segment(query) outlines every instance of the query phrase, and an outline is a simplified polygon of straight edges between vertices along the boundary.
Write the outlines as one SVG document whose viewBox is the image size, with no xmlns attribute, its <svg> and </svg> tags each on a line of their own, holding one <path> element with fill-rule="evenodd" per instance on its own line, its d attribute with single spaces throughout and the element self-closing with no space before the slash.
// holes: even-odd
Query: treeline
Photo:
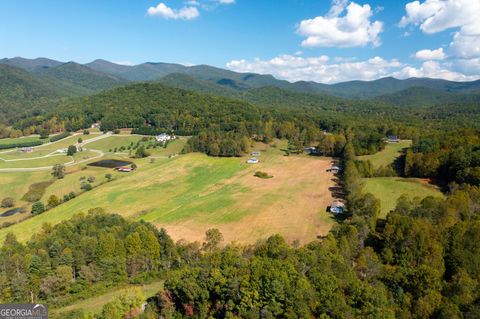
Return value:
<svg viewBox="0 0 480 319">
<path fill-rule="evenodd" d="M 4 144 L 0 144 L 0 149 L 9 149 L 13 148 L 30 147 L 41 145 L 43 144 L 43 141 L 41 140 L 33 140 L 35 141 L 20 142 Z"/>
<path fill-rule="evenodd" d="M 403 120 L 399 123 L 394 122 L 393 118 L 403 118 L 397 115 L 389 116 L 385 106 L 369 109 L 369 105 L 356 105 L 349 102 L 336 102 L 330 106 L 319 96 L 311 95 L 305 98 L 305 105 L 301 104 L 298 94 L 284 93 L 285 100 L 280 107 L 268 106 L 261 107 L 241 101 L 205 94 L 201 94 L 168 87 L 157 83 L 142 83 L 116 89 L 88 97 L 67 99 L 60 102 L 48 113 L 24 119 L 16 123 L 16 129 L 24 130 L 30 127 L 37 127 L 43 123 L 50 123 L 46 126 L 53 130 L 62 127 L 67 131 L 74 131 L 87 128 L 93 123 L 101 122 L 101 129 L 105 131 L 128 127 L 133 128 L 135 133 L 152 135 L 161 132 L 171 132 L 177 135 L 198 137 L 201 132 L 205 132 L 209 135 L 219 137 L 215 142 L 209 137 L 209 145 L 202 145 L 196 141 L 192 141 L 191 150 L 213 149 L 212 154 L 216 153 L 216 147 L 234 136 L 236 145 L 242 144 L 243 137 L 259 141 L 270 141 L 274 138 L 286 138 L 293 141 L 300 148 L 317 144 L 322 136 L 321 131 L 326 130 L 331 133 L 346 135 L 348 131 L 354 132 L 357 137 L 354 145 L 358 154 L 370 154 L 383 148 L 382 140 L 388 132 L 397 131 L 409 137 L 415 133 Z M 359 122 L 357 115 L 367 111 L 368 116 Z M 218 154 L 239 154 L 229 150 L 223 151 L 219 150 Z M 266 94 L 271 97 L 276 91 L 264 93 L 260 90 L 255 94 Z M 378 121 L 379 116 L 389 117 L 382 121 Z M 317 98 L 322 103 L 315 103 Z"/>
<path fill-rule="evenodd" d="M 469 129 L 462 130 L 453 130 L 442 133 L 432 134 L 426 135 L 415 140 L 411 148 L 406 151 L 403 172 L 405 176 L 438 178 L 447 182 L 467 183 L 476 185 L 480 185 L 480 132 Z"/>
<path fill-rule="evenodd" d="M 91 296 L 117 285 L 146 282 L 155 278 L 165 278 L 164 289 L 150 299 L 143 314 L 139 297 L 120 298 L 106 305 L 100 315 L 90 316 L 79 311 L 63 314 L 62 318 L 194 318 L 448 318 L 479 318 L 480 312 L 480 187 L 456 185 L 446 199 L 428 197 L 422 200 L 402 197 L 384 222 L 378 220 L 379 206 L 374 198 L 357 192 L 355 175 L 347 175 L 346 179 L 351 217 L 335 227 L 325 239 L 302 246 L 288 244 L 278 235 L 252 245 L 229 244 L 222 247 L 222 234 L 216 230 L 209 230 L 203 243 L 174 243 L 164 231 L 144 222 L 129 222 L 118 216 L 96 211 L 77 216 L 53 227 L 47 225 L 26 244 L 19 243 L 12 235 L 8 236 L 0 252 L 0 302 L 47 302 L 53 307 Z M 345 174 L 355 166 L 350 165 L 353 146 L 346 144 Z"/>
</svg>

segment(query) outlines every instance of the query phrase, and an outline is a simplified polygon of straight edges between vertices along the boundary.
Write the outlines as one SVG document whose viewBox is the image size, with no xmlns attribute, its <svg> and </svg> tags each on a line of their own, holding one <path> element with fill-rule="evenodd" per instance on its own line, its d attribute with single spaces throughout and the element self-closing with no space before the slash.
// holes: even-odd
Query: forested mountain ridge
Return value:
<svg viewBox="0 0 480 319">
<path fill-rule="evenodd" d="M 370 81 L 353 81 L 331 84 L 326 84 L 309 81 L 290 82 L 277 79 L 271 75 L 265 75 L 253 73 L 241 73 L 206 65 L 187 66 L 171 63 L 157 63 L 149 62 L 136 65 L 122 65 L 103 60 L 96 60 L 83 65 L 91 70 L 96 71 L 104 75 L 111 75 L 117 79 L 133 82 L 159 80 L 163 77 L 176 73 L 188 75 L 196 79 L 216 84 L 236 90 L 243 90 L 268 86 L 272 86 L 303 93 L 318 93 L 353 99 L 370 99 L 416 87 L 423 87 L 444 92 L 469 93 L 480 89 L 480 80 L 468 82 L 459 82 L 426 78 L 411 78 L 402 80 L 388 77 Z M 12 65 L 33 72 L 42 68 L 54 68 L 60 66 L 62 62 L 41 58 L 32 60 L 20 58 L 0 59 L 0 63 Z M 96 88 L 98 89 L 109 88 L 107 87 Z"/>
<path fill-rule="evenodd" d="M 4 122 L 8 119 L 16 118 L 21 114 L 25 112 L 32 113 L 36 107 L 43 105 L 46 100 L 59 97 L 61 94 L 56 88 L 40 80 L 29 73 L 21 69 L 7 65 L 0 64 L 0 119 L 4 118 Z"/>
</svg>

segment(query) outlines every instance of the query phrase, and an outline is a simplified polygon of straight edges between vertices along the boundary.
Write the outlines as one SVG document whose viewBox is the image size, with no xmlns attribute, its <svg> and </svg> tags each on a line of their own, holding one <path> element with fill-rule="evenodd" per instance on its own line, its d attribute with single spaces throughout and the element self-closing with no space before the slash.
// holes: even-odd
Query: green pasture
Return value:
<svg viewBox="0 0 480 319">
<path fill-rule="evenodd" d="M 411 178 L 385 177 L 373 178 L 364 179 L 364 191 L 372 194 L 381 201 L 381 217 L 385 217 L 387 213 L 394 209 L 398 199 L 401 195 L 406 194 L 412 198 L 417 197 L 423 198 L 429 196 L 435 196 L 442 197 L 443 195 L 437 187 L 429 184 L 425 181 L 419 179 Z"/>
<path fill-rule="evenodd" d="M 357 159 L 366 161 L 370 160 L 374 167 L 378 168 L 379 167 L 385 167 L 392 164 L 396 158 L 398 158 L 401 154 L 403 149 L 407 148 L 411 146 L 412 142 L 411 140 L 403 140 L 398 143 L 390 143 L 386 144 L 385 149 L 372 155 L 359 156 Z"/>
</svg>

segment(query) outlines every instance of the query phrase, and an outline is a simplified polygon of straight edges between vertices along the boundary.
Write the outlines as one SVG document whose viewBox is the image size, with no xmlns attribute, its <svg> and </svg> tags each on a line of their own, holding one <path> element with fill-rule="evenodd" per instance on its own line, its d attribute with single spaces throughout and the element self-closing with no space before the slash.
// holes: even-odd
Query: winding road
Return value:
<svg viewBox="0 0 480 319">
<path fill-rule="evenodd" d="M 89 149 L 83 149 L 99 154 L 94 157 L 78 161 L 75 161 L 73 157 L 70 155 L 71 161 L 63 164 L 67 167 L 83 163 L 89 161 L 101 158 L 106 154 L 102 150 Z M 0 172 L 23 172 L 36 171 L 51 170 L 53 167 L 53 165 L 49 166 L 38 167 L 16 168 L 0 168 Z M 51 153 L 43 156 L 17 159 L 5 159 L 0 156 L 0 161 L 7 162 L 13 162 L 31 160 L 40 159 L 57 156 L 65 156 L 65 154 L 59 154 L 55 151 Z M 108 132 L 97 137 L 92 138 L 81 143 L 76 143 L 75 145 L 82 148 L 86 145 L 93 142 L 112 136 L 112 132 Z M 61 140 L 47 143 L 33 147 L 34 149 L 43 147 L 61 142 L 63 139 Z M 2 152 L 0 154 L 10 153 L 16 151 L 16 149 Z M 70 136 L 82 135 L 82 133 L 75 133 Z"/>
</svg>

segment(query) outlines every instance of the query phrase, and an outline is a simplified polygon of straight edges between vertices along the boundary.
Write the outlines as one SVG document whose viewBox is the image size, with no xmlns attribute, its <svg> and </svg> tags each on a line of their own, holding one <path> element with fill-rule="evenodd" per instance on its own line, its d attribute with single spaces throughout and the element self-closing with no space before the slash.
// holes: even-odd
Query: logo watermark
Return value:
<svg viewBox="0 0 480 319">
<path fill-rule="evenodd" d="M 0 304 L 0 319 L 48 319 L 48 308 L 46 305 L 38 304 Z"/>
</svg>

